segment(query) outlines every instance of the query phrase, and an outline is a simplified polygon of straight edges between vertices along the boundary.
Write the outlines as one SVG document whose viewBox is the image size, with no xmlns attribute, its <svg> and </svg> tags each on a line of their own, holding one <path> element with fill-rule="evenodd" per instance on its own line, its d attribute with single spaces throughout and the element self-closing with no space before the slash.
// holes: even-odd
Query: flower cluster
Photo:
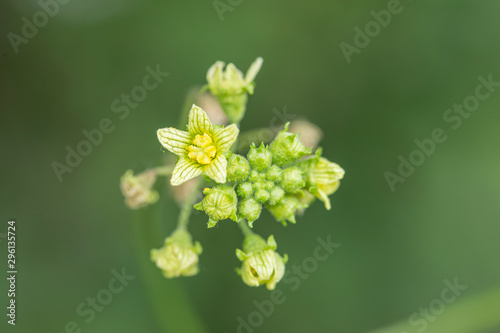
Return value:
<svg viewBox="0 0 500 333">
<path fill-rule="evenodd" d="M 287 125 L 267 147 L 262 142 L 258 149 L 254 143 L 245 157 L 234 153 L 228 158 L 227 175 L 227 182 L 232 186 L 214 187 L 200 204 L 196 205 L 195 208 L 206 212 L 209 217 L 209 227 L 213 227 L 217 221 L 229 218 L 235 221 L 246 220 L 252 228 L 253 222 L 259 218 L 264 206 L 274 217 L 278 221 L 286 225 L 287 222 L 296 223 L 296 214 L 305 210 L 316 197 L 323 201 L 327 209 L 331 208 L 329 197 L 339 186 L 339 181 L 343 178 L 344 172 L 341 167 L 321 156 L 321 148 L 314 156 L 301 160 L 305 156 L 311 154 L 312 149 L 306 147 L 301 141 L 298 134 L 290 133 Z M 218 197 L 216 201 L 211 198 Z"/>
<path fill-rule="evenodd" d="M 158 139 L 163 148 L 178 156 L 175 165 L 169 165 L 135 176 L 129 170 L 122 178 L 122 191 L 126 198 L 127 205 L 132 208 L 141 208 L 158 201 L 158 193 L 152 189 L 157 175 L 171 174 L 170 183 L 173 188 L 188 182 L 189 194 L 177 201 L 183 204 L 176 230 L 166 239 L 163 248 L 151 250 L 151 258 L 167 278 L 195 275 L 198 271 L 198 263 L 202 248 L 198 242 L 193 242 L 187 227 L 192 208 L 202 211 L 208 216 L 208 228 L 214 227 L 221 221 L 230 219 L 239 225 L 244 235 L 242 250 L 236 249 L 236 256 L 243 263 L 237 271 L 244 283 L 250 286 L 266 285 L 271 291 L 284 275 L 287 256 L 276 253 L 277 245 L 272 235 L 266 241 L 252 230 L 254 222 L 260 218 L 264 208 L 277 220 L 286 226 L 287 222 L 296 223 L 296 217 L 301 214 L 317 199 L 322 200 L 327 210 L 331 208 L 330 196 L 337 190 L 345 172 L 341 167 L 322 156 L 322 149 L 318 148 L 315 153 L 301 141 L 299 133 L 290 132 L 288 122 L 282 131 L 278 133 L 272 141 L 252 143 L 246 152 L 236 151 L 240 123 L 246 112 L 248 94 L 253 94 L 255 86 L 254 80 L 262 65 L 262 59 L 258 58 L 251 66 L 245 76 L 232 64 L 226 65 L 222 62 L 216 62 L 207 73 L 207 84 L 203 90 L 209 90 L 214 97 L 208 107 L 214 107 L 215 100 L 217 111 L 207 113 L 216 114 L 221 108 L 231 123 L 227 126 L 220 126 L 213 123 L 207 114 L 200 106 L 193 104 L 187 116 L 188 122 L 185 130 L 168 127 L 157 130 Z M 311 146 L 315 146 L 321 137 L 321 132 L 315 125 L 302 121 L 297 127 L 301 131 L 310 131 L 306 137 Z M 203 198 L 196 204 L 196 198 L 203 186 Z"/>
</svg>

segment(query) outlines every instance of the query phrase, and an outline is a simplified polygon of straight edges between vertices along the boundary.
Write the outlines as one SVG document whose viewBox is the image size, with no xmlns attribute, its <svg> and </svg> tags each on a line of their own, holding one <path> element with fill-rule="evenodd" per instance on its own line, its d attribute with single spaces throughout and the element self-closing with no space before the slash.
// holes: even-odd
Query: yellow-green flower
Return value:
<svg viewBox="0 0 500 333">
<path fill-rule="evenodd" d="M 243 117 L 245 113 L 248 94 L 253 94 L 255 85 L 254 80 L 260 69 L 263 62 L 263 58 L 257 58 L 250 67 L 245 76 L 237 69 L 235 65 L 230 62 L 224 70 L 225 62 L 218 61 L 207 71 L 207 80 L 208 84 L 204 87 L 209 89 L 211 93 L 217 97 L 223 110 L 231 122 L 235 123 L 239 123 Z"/>
<path fill-rule="evenodd" d="M 156 174 L 155 170 L 151 169 L 136 175 L 134 175 L 132 170 L 127 170 L 120 180 L 120 188 L 125 198 L 125 202 L 128 207 L 132 209 L 137 209 L 142 208 L 157 202 L 159 198 L 158 192 L 153 189 L 156 179 Z"/>
<path fill-rule="evenodd" d="M 226 183 L 227 161 L 225 155 L 236 140 L 239 130 L 235 124 L 225 127 L 216 126 L 211 123 L 207 115 L 200 107 L 193 105 L 189 113 L 188 132 L 172 128 L 165 128 L 157 130 L 157 135 L 161 145 L 179 157 L 171 178 L 171 185 L 176 186 L 202 174 L 208 176 L 218 183 Z"/>
<path fill-rule="evenodd" d="M 199 242 L 192 243 L 191 235 L 185 229 L 178 229 L 169 237 L 165 240 L 165 244 L 162 248 L 151 250 L 151 258 L 162 271 L 164 276 L 168 278 L 183 276 L 192 276 L 198 273 L 199 269 L 198 266 L 199 256 L 202 252 L 202 248 Z"/>
<path fill-rule="evenodd" d="M 259 57 L 252 63 L 245 76 L 242 73 L 233 63 L 228 64 L 225 70 L 224 69 L 225 63 L 221 61 L 217 61 L 214 65 L 211 66 L 207 73 L 207 77 L 208 87 L 212 93 L 217 96 L 220 95 L 237 95 L 246 92 L 253 95 L 254 89 L 254 80 L 261 68 L 263 61 L 263 59 Z"/>
<path fill-rule="evenodd" d="M 308 190 L 324 203 L 327 210 L 331 210 L 331 204 L 328 196 L 334 193 L 338 188 L 340 184 L 340 180 L 344 177 L 345 172 L 338 164 L 334 163 L 323 157 L 321 157 L 321 149 L 318 149 L 316 156 L 301 163 L 299 163 L 307 169 L 306 176 L 307 174 L 306 184 Z"/>
<path fill-rule="evenodd" d="M 288 260 L 286 253 L 283 257 L 276 252 L 277 246 L 275 239 L 272 235 L 268 238 L 267 242 L 259 236 L 255 234 L 251 234 L 246 237 L 243 246 L 244 251 L 237 249 L 236 254 L 239 260 L 242 261 L 242 266 L 237 271 L 241 276 L 244 283 L 250 286 L 259 286 L 265 284 L 268 290 L 274 290 L 276 285 L 283 277 L 285 272 L 285 265 Z"/>
</svg>

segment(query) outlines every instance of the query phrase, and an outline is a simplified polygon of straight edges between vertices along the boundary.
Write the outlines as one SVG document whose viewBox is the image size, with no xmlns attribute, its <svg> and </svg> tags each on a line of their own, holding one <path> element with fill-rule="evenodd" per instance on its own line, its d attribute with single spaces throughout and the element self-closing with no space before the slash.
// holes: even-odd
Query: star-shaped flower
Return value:
<svg viewBox="0 0 500 333">
<path fill-rule="evenodd" d="M 172 128 L 165 128 L 157 130 L 157 135 L 161 145 L 179 157 L 171 178 L 171 183 L 174 187 L 202 174 L 209 177 L 218 183 L 225 183 L 227 172 L 227 161 L 225 155 L 236 140 L 239 133 L 239 130 L 235 124 L 225 127 L 216 126 L 212 124 L 207 115 L 200 107 L 193 105 L 189 113 L 188 132 Z"/>
</svg>

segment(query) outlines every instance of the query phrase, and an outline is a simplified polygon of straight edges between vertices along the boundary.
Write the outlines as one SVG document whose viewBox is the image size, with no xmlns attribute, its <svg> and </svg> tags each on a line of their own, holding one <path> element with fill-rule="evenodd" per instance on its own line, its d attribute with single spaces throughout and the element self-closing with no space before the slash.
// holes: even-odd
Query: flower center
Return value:
<svg viewBox="0 0 500 333">
<path fill-rule="evenodd" d="M 193 145 L 188 146 L 188 152 L 189 150 L 188 156 L 192 159 L 196 161 L 200 164 L 204 164 L 205 165 L 211 163 L 217 152 L 216 148 L 211 137 L 206 132 L 202 135 L 196 135 L 193 141 Z"/>
</svg>

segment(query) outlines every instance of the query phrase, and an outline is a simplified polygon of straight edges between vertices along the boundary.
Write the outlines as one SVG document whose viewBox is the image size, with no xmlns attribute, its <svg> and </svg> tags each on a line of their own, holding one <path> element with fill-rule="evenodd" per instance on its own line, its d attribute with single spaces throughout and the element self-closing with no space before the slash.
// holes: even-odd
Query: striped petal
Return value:
<svg viewBox="0 0 500 333">
<path fill-rule="evenodd" d="M 256 76 L 260 70 L 262 66 L 263 60 L 261 57 L 258 57 L 251 65 L 246 74 L 245 79 L 246 83 L 249 84 L 253 82 Z"/>
<path fill-rule="evenodd" d="M 188 129 L 190 134 L 193 135 L 199 134 L 202 135 L 206 133 L 212 133 L 212 125 L 207 115 L 204 110 L 197 106 L 193 104 L 189 114 L 189 118 Z"/>
<path fill-rule="evenodd" d="M 210 164 L 205 167 L 204 174 L 206 175 L 218 183 L 225 183 L 226 181 L 227 167 L 227 161 L 225 157 L 221 154 L 219 154 Z"/>
<path fill-rule="evenodd" d="M 211 66 L 207 73 L 207 81 L 210 87 L 210 89 L 213 89 L 221 86 L 223 81 L 223 69 L 225 65 L 225 63 L 220 61 L 218 61 L 212 66 Z"/>
<path fill-rule="evenodd" d="M 176 165 L 172 173 L 171 182 L 171 186 L 177 186 L 191 179 L 196 177 L 202 173 L 202 167 L 198 163 L 193 160 L 186 157 L 180 157 L 176 164 Z"/>
<path fill-rule="evenodd" d="M 232 125 L 215 130 L 214 135 L 218 150 L 219 153 L 223 153 L 229 150 L 238 137 L 239 131 L 238 127 L 234 123 Z"/>
<path fill-rule="evenodd" d="M 188 145 L 192 144 L 192 139 L 191 135 L 187 132 L 183 131 L 173 128 L 164 128 L 158 130 L 157 133 L 158 139 L 162 145 L 171 152 L 179 156 L 187 154 Z"/>
</svg>

